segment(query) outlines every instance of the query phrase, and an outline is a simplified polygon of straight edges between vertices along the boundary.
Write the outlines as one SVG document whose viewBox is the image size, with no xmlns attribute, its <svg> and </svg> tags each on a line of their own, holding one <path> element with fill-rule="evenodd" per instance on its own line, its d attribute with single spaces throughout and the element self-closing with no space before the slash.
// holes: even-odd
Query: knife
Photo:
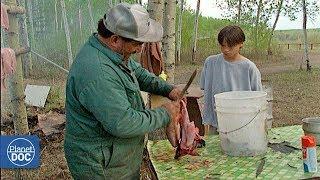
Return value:
<svg viewBox="0 0 320 180">
<path fill-rule="evenodd" d="M 179 100 L 181 100 L 190 86 L 194 79 L 197 73 L 197 69 L 195 69 L 188 81 L 186 85 L 183 89 L 178 99 Z"/>
</svg>

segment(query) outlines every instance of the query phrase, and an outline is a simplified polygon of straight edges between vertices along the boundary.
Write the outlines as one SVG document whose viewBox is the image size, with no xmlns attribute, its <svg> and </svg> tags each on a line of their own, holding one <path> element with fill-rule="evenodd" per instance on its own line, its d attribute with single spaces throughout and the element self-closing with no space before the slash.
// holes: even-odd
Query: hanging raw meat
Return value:
<svg viewBox="0 0 320 180">
<path fill-rule="evenodd" d="M 180 107 L 181 107 L 180 111 L 181 115 L 178 121 L 176 121 L 175 125 L 174 123 L 170 124 L 168 128 L 167 129 L 167 135 L 169 140 L 173 147 L 177 147 L 176 152 L 175 159 L 177 159 L 182 156 L 189 154 L 190 155 L 198 155 L 196 148 L 205 146 L 205 142 L 199 134 L 199 129 L 195 126 L 194 122 L 190 122 L 187 109 L 186 103 L 183 99 L 180 102 Z"/>
</svg>

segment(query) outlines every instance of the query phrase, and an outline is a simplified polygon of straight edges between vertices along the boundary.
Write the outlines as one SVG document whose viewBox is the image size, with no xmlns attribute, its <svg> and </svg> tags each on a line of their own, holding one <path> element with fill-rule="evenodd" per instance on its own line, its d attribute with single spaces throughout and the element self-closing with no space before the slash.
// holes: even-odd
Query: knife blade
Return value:
<svg viewBox="0 0 320 180">
<path fill-rule="evenodd" d="M 183 89 L 178 99 L 181 100 L 187 91 L 194 79 L 197 73 L 197 69 L 196 68 L 190 77 L 186 85 Z"/>
</svg>

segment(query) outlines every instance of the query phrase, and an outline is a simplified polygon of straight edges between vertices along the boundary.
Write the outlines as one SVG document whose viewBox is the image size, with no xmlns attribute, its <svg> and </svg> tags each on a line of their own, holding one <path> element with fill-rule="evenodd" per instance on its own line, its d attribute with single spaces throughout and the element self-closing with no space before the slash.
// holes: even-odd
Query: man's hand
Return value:
<svg viewBox="0 0 320 180">
<path fill-rule="evenodd" d="M 177 119 L 180 117 L 180 102 L 178 101 L 174 101 L 172 102 L 166 103 L 162 105 L 167 111 L 168 112 L 170 117 L 170 121 L 174 121 L 172 120 Z"/>
<path fill-rule="evenodd" d="M 176 87 L 169 93 L 168 99 L 169 97 L 169 99 L 174 101 L 178 100 L 182 91 L 182 90 Z"/>
<path fill-rule="evenodd" d="M 172 145 L 173 147 L 177 147 L 180 133 L 180 129 L 178 121 L 179 121 L 181 115 L 180 110 L 180 103 L 179 101 L 175 101 L 173 102 L 167 103 L 163 105 L 162 105 L 167 111 L 168 112 L 170 117 L 170 121 L 168 125 L 167 124 L 166 132 L 168 139 Z"/>
</svg>

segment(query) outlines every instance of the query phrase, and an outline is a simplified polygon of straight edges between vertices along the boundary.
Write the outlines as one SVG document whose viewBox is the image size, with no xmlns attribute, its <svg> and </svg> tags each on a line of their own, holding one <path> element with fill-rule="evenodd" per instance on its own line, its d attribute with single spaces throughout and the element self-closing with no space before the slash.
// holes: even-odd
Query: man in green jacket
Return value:
<svg viewBox="0 0 320 180">
<path fill-rule="evenodd" d="M 179 89 L 173 87 L 141 67 L 139 63 L 130 58 L 130 55 L 141 51 L 142 42 L 156 42 L 161 40 L 163 33 L 163 29 L 161 25 L 150 18 L 146 10 L 140 5 L 130 5 L 122 2 L 110 10 L 98 23 L 98 34 L 94 33 L 84 45 L 75 59 L 69 73 L 66 90 L 66 115 L 67 119 L 64 149 L 69 169 L 74 179 L 139 179 L 144 145 L 144 138 L 145 134 L 159 128 L 167 126 L 175 121 L 179 115 L 180 106 L 178 101 L 174 101 L 152 110 L 145 108 L 141 95 L 140 90 L 168 97 L 172 100 L 177 100 L 181 92 Z"/>
</svg>

